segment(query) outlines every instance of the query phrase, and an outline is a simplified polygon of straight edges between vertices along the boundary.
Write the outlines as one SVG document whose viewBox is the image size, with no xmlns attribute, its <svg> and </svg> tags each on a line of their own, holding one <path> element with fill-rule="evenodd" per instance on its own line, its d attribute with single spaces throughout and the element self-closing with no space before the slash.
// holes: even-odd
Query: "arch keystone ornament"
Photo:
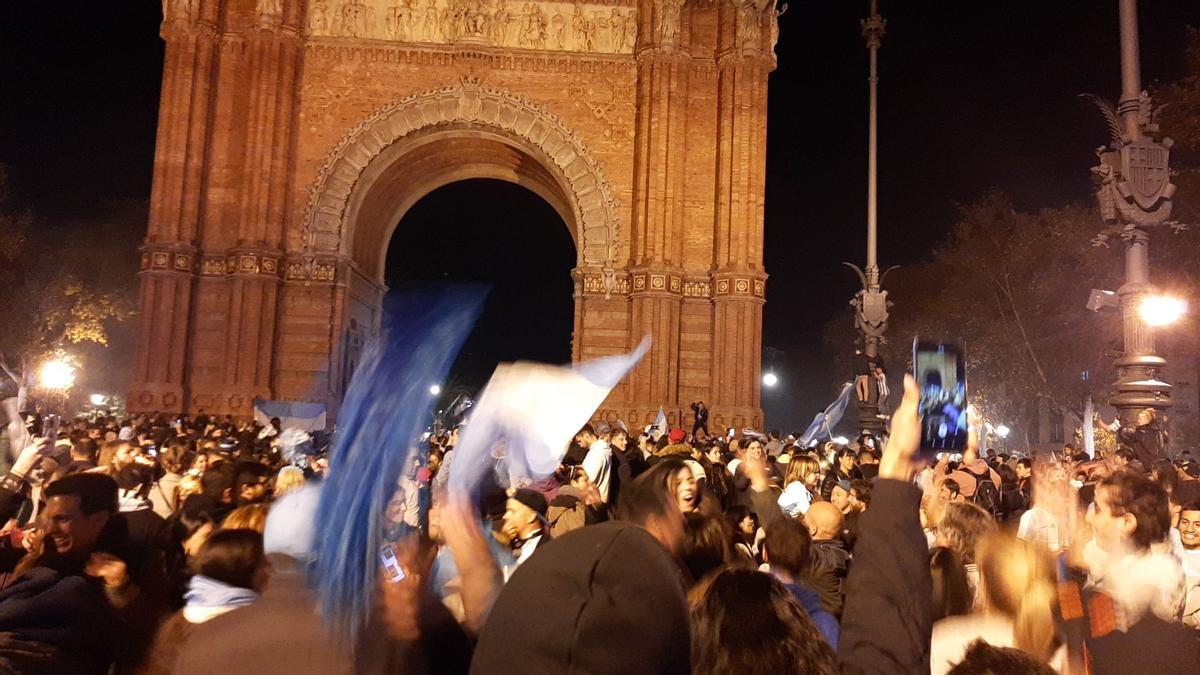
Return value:
<svg viewBox="0 0 1200 675">
<path fill-rule="evenodd" d="M 548 1 L 484 0 L 171 0 L 161 32 L 167 51 L 149 224 L 142 252 L 141 323 L 130 399 L 136 409 L 249 416 L 255 398 L 322 402 L 333 419 L 364 344 L 379 328 L 387 244 L 412 204 L 443 185 L 474 177 L 511 181 L 536 193 L 556 210 L 576 245 L 572 358 L 578 361 L 629 351 L 648 333 L 654 337 L 651 351 L 597 412 L 599 418 L 646 425 L 664 408 L 672 424 L 687 426 L 691 401 L 705 400 L 715 427 L 762 425 L 759 389 L 761 310 L 765 295 L 762 224 L 767 78 L 775 64 L 776 12 L 761 1 L 614 0 Z"/>
</svg>

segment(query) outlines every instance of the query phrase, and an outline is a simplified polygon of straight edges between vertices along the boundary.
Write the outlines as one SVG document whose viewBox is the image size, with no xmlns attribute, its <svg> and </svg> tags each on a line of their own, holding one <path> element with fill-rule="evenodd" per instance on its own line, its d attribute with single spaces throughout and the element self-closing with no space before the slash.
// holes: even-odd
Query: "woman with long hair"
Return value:
<svg viewBox="0 0 1200 675">
<path fill-rule="evenodd" d="M 689 599 L 692 611 L 692 669 L 699 675 L 739 675 L 744 673 L 799 674 L 831 675 L 840 671 L 833 651 L 807 613 L 782 583 L 771 575 L 751 569 L 729 568 L 711 576 L 693 589 Z"/>
<path fill-rule="evenodd" d="M 783 482 L 784 488 L 778 500 L 781 509 L 788 515 L 794 518 L 803 516 L 812 502 L 817 500 L 821 478 L 820 471 L 820 464 L 816 458 L 806 454 L 792 456 Z"/>
<path fill-rule="evenodd" d="M 980 571 L 980 590 L 982 601 L 978 610 L 966 616 L 952 616 L 937 621 L 932 629 L 931 672 L 935 675 L 949 672 L 953 666 L 963 659 L 969 646 L 978 639 L 996 647 L 1014 648 L 1061 671 L 1065 652 L 1057 635 L 1053 616 L 1058 597 L 1054 564 L 1048 552 L 1008 534 L 993 533 L 981 538 L 976 550 Z"/>
</svg>

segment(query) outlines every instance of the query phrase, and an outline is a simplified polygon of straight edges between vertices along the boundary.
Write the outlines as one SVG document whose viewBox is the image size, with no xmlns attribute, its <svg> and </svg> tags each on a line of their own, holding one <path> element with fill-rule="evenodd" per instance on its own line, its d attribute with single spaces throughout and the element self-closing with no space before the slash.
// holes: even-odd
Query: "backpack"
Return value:
<svg viewBox="0 0 1200 675">
<path fill-rule="evenodd" d="M 976 488 L 971 500 L 975 504 L 994 516 L 998 516 L 1001 510 L 1001 494 L 998 487 L 991 477 L 991 469 L 985 469 L 981 475 L 965 468 L 959 468 L 976 479 Z"/>
</svg>

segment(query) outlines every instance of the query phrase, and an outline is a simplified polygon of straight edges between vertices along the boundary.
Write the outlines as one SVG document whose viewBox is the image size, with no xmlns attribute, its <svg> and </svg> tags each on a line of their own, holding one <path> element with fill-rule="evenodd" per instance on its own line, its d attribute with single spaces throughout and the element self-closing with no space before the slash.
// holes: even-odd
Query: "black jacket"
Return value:
<svg viewBox="0 0 1200 675">
<path fill-rule="evenodd" d="M 846 582 L 846 597 L 839 644 L 839 660 L 845 673 L 917 674 L 928 673 L 932 624 L 932 584 L 928 561 L 928 550 L 918 516 L 921 491 L 912 484 L 880 478 L 873 491 L 871 505 L 861 518 L 853 565 Z"/>
</svg>

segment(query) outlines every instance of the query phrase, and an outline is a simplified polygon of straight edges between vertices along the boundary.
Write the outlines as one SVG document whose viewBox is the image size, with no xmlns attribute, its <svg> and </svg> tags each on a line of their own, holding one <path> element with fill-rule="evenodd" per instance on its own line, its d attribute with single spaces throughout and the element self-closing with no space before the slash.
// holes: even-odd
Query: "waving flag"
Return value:
<svg viewBox="0 0 1200 675">
<path fill-rule="evenodd" d="M 430 383 L 442 382 L 478 315 L 486 292 L 480 286 L 462 285 L 410 292 L 387 299 L 385 327 L 380 337 L 370 343 L 353 377 L 340 412 L 335 446 L 330 456 L 330 470 L 322 488 L 314 539 L 316 560 L 315 581 L 327 625 L 346 629 L 351 645 L 371 613 L 371 601 L 376 585 L 386 506 L 409 459 L 435 399 L 429 396 Z"/>
<path fill-rule="evenodd" d="M 668 424 L 664 409 L 660 405 L 660 409 L 651 429 L 651 434 L 656 441 L 664 434 L 668 432 Z"/>
<path fill-rule="evenodd" d="M 845 383 L 839 395 L 823 412 L 818 414 L 800 438 L 799 443 L 802 447 L 807 447 L 812 443 L 824 437 L 832 437 L 832 431 L 841 419 L 849 402 L 853 387 L 852 383 Z"/>
<path fill-rule="evenodd" d="M 485 473 L 491 469 L 494 457 L 505 456 L 510 478 L 537 480 L 553 473 L 560 463 L 570 441 L 630 369 L 638 363 L 649 347 L 651 340 L 647 336 L 633 353 L 599 359 L 567 367 L 527 362 L 506 363 L 499 366 L 478 399 L 469 423 L 461 433 L 449 471 L 449 490 L 473 495 Z"/>
</svg>

